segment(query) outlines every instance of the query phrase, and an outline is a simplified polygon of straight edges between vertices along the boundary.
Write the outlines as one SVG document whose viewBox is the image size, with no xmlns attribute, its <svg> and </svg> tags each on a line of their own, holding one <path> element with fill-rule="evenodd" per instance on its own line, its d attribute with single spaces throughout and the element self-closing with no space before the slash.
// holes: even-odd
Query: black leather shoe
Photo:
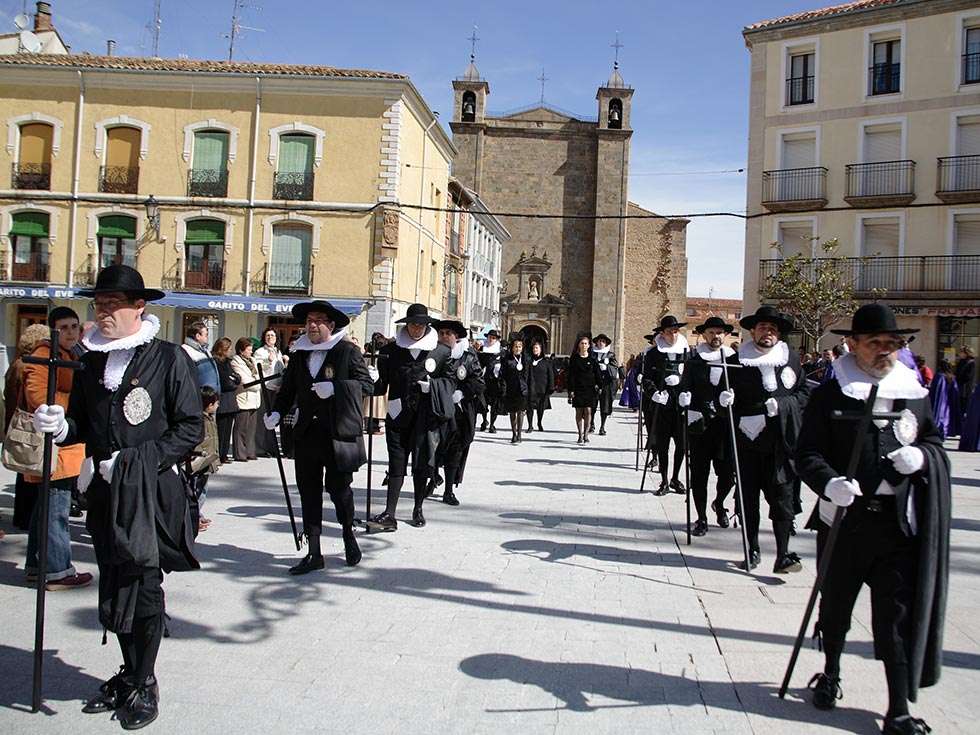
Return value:
<svg viewBox="0 0 980 735">
<path fill-rule="evenodd" d="M 543 427 L 541 423 L 539 423 L 537 429 L 539 432 L 543 432 L 544 431 Z"/>
<path fill-rule="evenodd" d="M 479 429 L 479 431 L 484 432 L 482 431 L 487 431 L 488 427 L 487 421 L 483 421 Z"/>
<path fill-rule="evenodd" d="M 426 526 L 426 520 L 424 517 L 421 506 L 413 511 L 412 524 L 415 527 L 420 528 Z"/>
<path fill-rule="evenodd" d="M 530 425 L 524 430 L 528 433 L 533 433 L 533 426 Z"/>
<path fill-rule="evenodd" d="M 842 689 L 840 685 L 841 679 L 838 677 L 830 677 L 823 673 L 818 673 L 813 676 L 807 686 L 813 691 L 812 703 L 817 709 L 824 710 L 830 710 L 835 708 L 838 700 L 842 699 L 843 695 Z"/>
<path fill-rule="evenodd" d="M 706 535 L 708 529 L 708 525 L 706 520 L 700 519 L 696 521 L 694 526 L 692 530 L 692 536 L 699 537 Z"/>
<path fill-rule="evenodd" d="M 773 573 L 785 574 L 802 571 L 802 563 L 800 557 L 794 552 L 788 552 L 774 563 Z"/>
<path fill-rule="evenodd" d="M 750 551 L 750 569 L 754 569 L 760 564 L 761 560 L 761 555 L 759 551 Z M 745 569 L 745 564 L 744 560 L 737 566 L 741 569 Z"/>
<path fill-rule="evenodd" d="M 116 674 L 102 684 L 97 695 L 88 700 L 82 710 L 85 713 L 94 714 L 113 711 L 120 708 L 134 687 L 125 666 L 122 666 Z"/>
<path fill-rule="evenodd" d="M 147 678 L 133 689 L 124 703 L 116 714 L 123 729 L 128 730 L 134 730 L 142 728 L 152 723 L 158 716 L 158 709 L 159 691 L 156 679 L 152 676 Z"/>
<path fill-rule="evenodd" d="M 686 494 L 686 488 L 684 484 L 678 479 L 673 479 L 670 483 L 670 487 L 675 493 L 680 494 Z"/>
<path fill-rule="evenodd" d="M 931 732 L 931 728 L 927 725 L 923 719 L 915 718 L 910 715 L 905 715 L 897 718 L 885 718 L 882 731 L 886 735 L 925 735 Z"/>
<path fill-rule="evenodd" d="M 491 425 L 488 429 L 488 433 L 497 433 L 497 430 L 495 426 Z"/>
<path fill-rule="evenodd" d="M 347 566 L 355 566 L 362 560 L 362 555 L 353 530 L 345 530 L 343 533 L 343 538 L 345 550 L 345 558 Z"/>
<path fill-rule="evenodd" d="M 460 502 L 451 489 L 444 490 L 443 498 L 443 502 L 448 505 L 453 506 L 459 506 Z"/>
<path fill-rule="evenodd" d="M 311 551 L 296 565 L 289 569 L 289 573 L 293 575 L 300 575 L 324 568 L 324 561 L 321 554 L 314 555 Z"/>
<path fill-rule="evenodd" d="M 608 434 L 604 428 L 600 428 L 599 432 L 598 432 L 600 436 L 604 436 Z"/>
<path fill-rule="evenodd" d="M 670 490 L 669 485 L 665 479 L 658 488 L 653 494 L 655 496 L 661 497 L 669 494 Z"/>
<path fill-rule="evenodd" d="M 728 513 L 726 508 L 718 503 L 717 501 L 713 501 L 711 506 L 712 511 L 716 514 L 716 522 L 719 527 L 724 528 L 728 528 L 730 524 Z"/>
<path fill-rule="evenodd" d="M 396 518 L 391 514 L 386 511 L 369 519 L 369 526 L 371 530 L 387 532 L 393 532 L 397 530 L 398 524 Z"/>
</svg>

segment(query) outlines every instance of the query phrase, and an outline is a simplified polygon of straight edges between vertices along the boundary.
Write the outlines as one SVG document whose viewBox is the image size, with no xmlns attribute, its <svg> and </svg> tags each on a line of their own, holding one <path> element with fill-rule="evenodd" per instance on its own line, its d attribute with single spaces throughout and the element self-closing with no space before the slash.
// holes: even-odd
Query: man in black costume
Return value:
<svg viewBox="0 0 980 735">
<path fill-rule="evenodd" d="M 482 419 L 480 430 L 496 433 L 495 422 L 500 410 L 500 400 L 502 396 L 502 386 L 500 378 L 501 362 L 502 358 L 500 336 L 497 330 L 493 329 L 486 333 L 486 339 L 482 349 L 478 354 L 483 371 L 485 386 L 484 403 L 480 406 Z M 489 424 L 487 418 L 487 412 L 489 412 Z"/>
<path fill-rule="evenodd" d="M 684 364 L 689 352 L 689 344 L 679 329 L 686 325 L 671 315 L 665 315 L 661 320 L 652 345 L 644 354 L 642 372 L 644 397 L 649 396 L 651 403 L 651 417 L 647 425 L 648 441 L 655 447 L 662 482 L 653 495 L 662 496 L 672 491 L 683 494 L 687 491 L 679 477 L 683 455 L 683 418 L 677 402 L 681 390 L 679 386 L 684 370 Z M 673 468 L 672 479 L 667 483 L 670 440 L 674 441 Z"/>
<path fill-rule="evenodd" d="M 834 378 L 815 389 L 806 410 L 796 452 L 796 466 L 804 482 L 821 496 L 813 518 L 818 528 L 818 554 L 823 547 L 837 506 L 846 508 L 822 590 L 818 626 L 825 656 L 825 669 L 811 680 L 814 706 L 830 710 L 841 696 L 840 662 L 854 604 L 863 584 L 870 586 L 875 657 L 884 663 L 890 699 L 882 732 L 891 735 L 914 735 L 930 732 L 923 720 L 910 716 L 907 702 L 916 700 L 919 687 L 929 687 L 939 681 L 948 579 L 950 514 L 950 466 L 939 431 L 933 420 L 927 390 L 919 384 L 917 374 L 897 360 L 904 336 L 919 330 L 898 328 L 892 309 L 877 303 L 863 306 L 854 314 L 850 330 L 832 330 L 847 337 L 850 351 L 834 362 Z M 834 410 L 853 416 L 861 414 L 874 384 L 878 389 L 874 407 L 876 413 L 898 413 L 899 419 L 874 419 L 864 436 L 855 436 L 853 424 L 833 419 Z M 853 481 L 844 476 L 856 441 L 860 443 L 860 461 Z"/>
<path fill-rule="evenodd" d="M 460 503 L 453 490 L 461 484 L 470 447 L 475 437 L 477 406 L 481 403 L 484 390 L 483 372 L 477 353 L 469 346 L 468 331 L 461 322 L 453 320 L 441 320 L 434 325 L 441 343 L 451 350 L 448 368 L 455 376 L 457 387 L 452 396 L 455 407 L 454 419 L 445 425 L 445 432 L 437 454 L 439 462 L 445 469 L 445 487 L 442 498 L 444 503 L 456 507 Z"/>
<path fill-rule="evenodd" d="M 619 383 L 620 375 L 620 367 L 616 355 L 611 349 L 611 340 L 606 334 L 599 334 L 593 340 L 593 347 L 592 351 L 599 363 L 602 374 L 602 382 L 599 395 L 598 410 L 600 417 L 600 426 L 599 435 L 606 435 L 605 426 L 608 418 L 613 411 L 615 396 Z M 593 414 L 590 432 L 595 432 L 595 414 Z"/>
<path fill-rule="evenodd" d="M 454 418 L 455 408 L 452 396 L 456 388 L 455 375 L 450 367 L 450 348 L 439 343 L 437 331 L 431 326 L 436 320 L 429 315 L 427 307 L 422 304 L 411 304 L 406 316 L 396 322 L 405 325 L 398 331 L 395 341 L 382 347 L 374 395 L 388 395 L 388 412 L 385 437 L 388 451 L 389 472 L 386 509 L 371 519 L 372 527 L 384 531 L 397 531 L 396 510 L 400 493 L 407 471 L 408 461 L 411 456 L 414 499 L 412 526 L 423 527 L 426 523 L 422 509 L 429 479 L 435 470 L 437 451 L 445 423 Z"/>
<path fill-rule="evenodd" d="M 791 332 L 792 322 L 774 307 L 764 304 L 752 315 L 746 316 L 738 323 L 752 334 L 739 348 L 738 357 L 741 368 L 732 372 L 733 390 L 719 394 L 719 404 L 727 408 L 734 400 L 743 501 L 746 507 L 741 509 L 750 548 L 750 566 L 754 568 L 761 560 L 759 541 L 760 495 L 764 495 L 769 506 L 777 550 L 773 571 L 781 574 L 801 571 L 801 559 L 788 548 L 795 515 L 799 512 L 798 479 L 792 465 L 793 454 L 809 392 L 796 349 L 792 350 L 780 337 Z"/>
<path fill-rule="evenodd" d="M 272 412 L 262 418 L 270 432 L 295 405 L 298 411 L 293 428 L 293 451 L 296 478 L 301 500 L 303 528 L 308 544 L 308 554 L 288 571 L 296 576 L 324 568 L 320 539 L 322 529 L 324 488 L 328 492 L 341 525 L 347 566 L 356 566 L 362 558 L 354 532 L 354 501 L 351 486 L 354 474 L 366 460 L 363 438 L 363 396 L 373 394 L 373 382 L 360 350 L 346 338 L 349 317 L 326 300 L 298 303 L 292 309 L 293 318 L 305 324 L 306 332 L 295 341 Z"/>
<path fill-rule="evenodd" d="M 677 400 L 681 409 L 688 408 L 688 424 L 691 488 L 697 515 L 692 536 L 704 536 L 708 529 L 707 516 L 707 488 L 710 470 L 713 462 L 717 481 L 715 500 L 711 504 L 720 528 L 730 525 L 724 503 L 734 484 L 733 450 L 727 413 L 731 409 L 719 407 L 718 399 L 724 388 L 722 361 L 728 364 L 737 364 L 738 360 L 733 349 L 723 345 L 723 337 L 732 332 L 734 328 L 715 315 L 694 329 L 705 340 L 698 344 L 687 364 L 682 383 L 683 391 Z"/>
<path fill-rule="evenodd" d="M 58 444 L 86 443 L 86 458 L 79 477 L 79 488 L 88 492 L 87 524 L 99 569 L 99 619 L 105 630 L 116 633 L 124 664 L 82 708 L 85 713 L 115 712 L 124 729 L 139 729 L 157 719 L 159 691 L 154 669 L 164 630 L 163 572 L 199 569 L 193 553 L 193 536 L 184 489 L 175 468 L 193 450 L 204 434 L 199 389 L 191 362 L 179 346 L 156 338 L 160 325 L 158 318 L 144 313 L 146 302 L 163 298 L 163 292 L 146 288 L 139 272 L 121 264 L 102 269 L 94 289 L 79 291 L 79 295 L 94 297 L 96 324 L 82 337 L 87 351 L 81 358 L 86 369 L 75 375 L 67 415 L 59 406 L 41 406 L 35 414 L 35 428 L 53 434 Z"/>
</svg>

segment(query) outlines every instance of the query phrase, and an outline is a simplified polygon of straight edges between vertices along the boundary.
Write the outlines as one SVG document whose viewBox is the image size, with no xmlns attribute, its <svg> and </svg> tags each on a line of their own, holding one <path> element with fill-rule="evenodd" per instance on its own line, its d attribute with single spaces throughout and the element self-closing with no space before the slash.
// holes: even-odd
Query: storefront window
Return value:
<svg viewBox="0 0 980 735">
<path fill-rule="evenodd" d="M 945 359 L 955 364 L 959 349 L 964 346 L 971 348 L 975 354 L 980 354 L 980 317 L 939 317 L 938 322 L 938 344 L 939 352 L 938 359 Z"/>
</svg>

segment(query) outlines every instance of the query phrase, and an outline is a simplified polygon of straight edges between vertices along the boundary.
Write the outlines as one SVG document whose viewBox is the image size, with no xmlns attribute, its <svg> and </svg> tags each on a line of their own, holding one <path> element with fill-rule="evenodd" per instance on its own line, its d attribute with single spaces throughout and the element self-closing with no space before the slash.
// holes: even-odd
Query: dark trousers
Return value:
<svg viewBox="0 0 980 735">
<path fill-rule="evenodd" d="M 385 434 L 386 443 L 388 452 L 388 469 L 389 477 L 405 477 L 408 473 L 407 469 L 410 456 L 412 460 L 412 475 L 428 478 L 433 473 L 430 464 L 430 452 L 423 437 L 421 448 L 415 448 L 418 441 L 414 428 L 407 429 L 389 425 Z"/>
<path fill-rule="evenodd" d="M 683 417 L 677 411 L 671 408 L 661 406 L 655 410 L 656 418 L 652 440 L 655 440 L 659 470 L 664 482 L 668 474 L 669 451 L 670 441 L 674 441 L 673 466 L 672 479 L 678 479 L 684 452 L 683 442 L 684 438 Z"/>
<path fill-rule="evenodd" d="M 746 505 L 743 509 L 743 519 L 751 551 L 759 551 L 760 497 L 764 496 L 769 506 L 769 516 L 777 536 L 777 545 L 784 543 L 788 538 L 794 514 L 794 480 L 779 482 L 776 477 L 777 473 L 776 456 L 773 452 L 757 452 L 742 444 L 739 449 L 743 501 Z M 781 538 L 785 532 L 785 539 Z"/>
<path fill-rule="evenodd" d="M 164 597 L 162 588 L 163 572 L 158 568 L 144 568 L 139 583 L 131 633 L 117 633 L 117 637 L 127 671 L 138 681 L 142 682 L 148 677 L 154 676 L 155 663 L 163 636 L 164 620 Z M 100 583 L 102 575 L 100 569 Z"/>
<path fill-rule="evenodd" d="M 698 518 L 705 521 L 707 517 L 707 501 L 709 473 L 713 463 L 717 481 L 715 501 L 721 506 L 734 486 L 734 468 L 728 448 L 727 423 L 722 423 L 717 419 L 712 421 L 704 433 L 696 435 L 689 435 L 690 444 L 691 478 L 691 490 Z"/>
<path fill-rule="evenodd" d="M 875 657 L 887 664 L 906 664 L 917 566 L 918 542 L 916 538 L 905 536 L 899 527 L 893 498 L 887 498 L 878 512 L 867 510 L 860 499 L 849 509 L 840 530 L 821 595 L 819 610 L 819 629 L 827 645 L 843 647 L 846 634 L 849 629 L 853 607 L 862 586 L 867 583 L 871 593 L 872 623 Z M 818 546 L 822 549 L 830 528 L 822 525 L 818 533 Z"/>
<path fill-rule="evenodd" d="M 255 436 L 256 432 L 257 409 L 242 409 L 236 416 L 233 434 L 234 438 L 234 456 L 236 460 L 242 461 L 256 458 Z"/>
<path fill-rule="evenodd" d="M 323 498 L 324 488 L 328 492 L 335 509 L 337 520 L 345 530 L 352 528 L 354 517 L 354 501 L 351 486 L 353 473 L 337 472 L 331 438 L 314 425 L 294 443 L 295 472 L 301 500 L 303 529 L 307 536 L 320 535 L 323 518 Z"/>
<path fill-rule="evenodd" d="M 221 413 L 217 415 L 216 421 L 219 444 L 219 455 L 222 461 L 226 461 L 230 458 L 231 438 L 236 413 Z"/>
</svg>

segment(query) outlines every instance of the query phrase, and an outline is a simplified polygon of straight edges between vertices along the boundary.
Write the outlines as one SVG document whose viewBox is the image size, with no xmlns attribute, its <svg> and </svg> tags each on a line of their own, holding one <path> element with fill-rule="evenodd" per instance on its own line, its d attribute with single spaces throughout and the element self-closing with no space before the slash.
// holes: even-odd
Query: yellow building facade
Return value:
<svg viewBox="0 0 980 735">
<path fill-rule="evenodd" d="M 446 245 L 445 215 L 424 208 L 444 206 L 454 147 L 409 79 L 393 73 L 310 66 L 88 56 L 9 55 L 0 57 L 0 119 L 6 126 L 6 144 L 0 151 L 0 166 L 11 172 L 9 186 L 0 185 L 0 339 L 9 348 L 26 325 L 41 318 L 52 303 L 72 305 L 84 320 L 89 305 L 74 292 L 94 282 L 99 269 L 115 262 L 137 266 L 148 285 L 165 290 L 167 297 L 150 308 L 163 322 L 161 336 L 179 342 L 188 323 L 200 319 L 212 325 L 211 336 L 256 336 L 269 325 L 286 337 L 295 330 L 288 313 L 292 304 L 312 297 L 329 299 L 353 317 L 351 333 L 362 340 L 374 330 L 389 334 L 408 304 L 418 300 L 440 313 Z"/>
<path fill-rule="evenodd" d="M 883 300 L 897 309 L 902 323 L 922 330 L 914 349 L 932 365 L 964 344 L 977 348 L 980 341 L 980 7 L 975 2 L 955 0 L 862 0 L 763 22 L 747 27 L 743 34 L 751 56 L 750 125 L 747 210 L 743 309 L 750 314 L 760 302 L 760 291 L 782 257 L 797 253 L 820 258 L 819 244 L 836 237 L 861 301 L 874 298 L 874 289 L 883 289 Z"/>
</svg>

